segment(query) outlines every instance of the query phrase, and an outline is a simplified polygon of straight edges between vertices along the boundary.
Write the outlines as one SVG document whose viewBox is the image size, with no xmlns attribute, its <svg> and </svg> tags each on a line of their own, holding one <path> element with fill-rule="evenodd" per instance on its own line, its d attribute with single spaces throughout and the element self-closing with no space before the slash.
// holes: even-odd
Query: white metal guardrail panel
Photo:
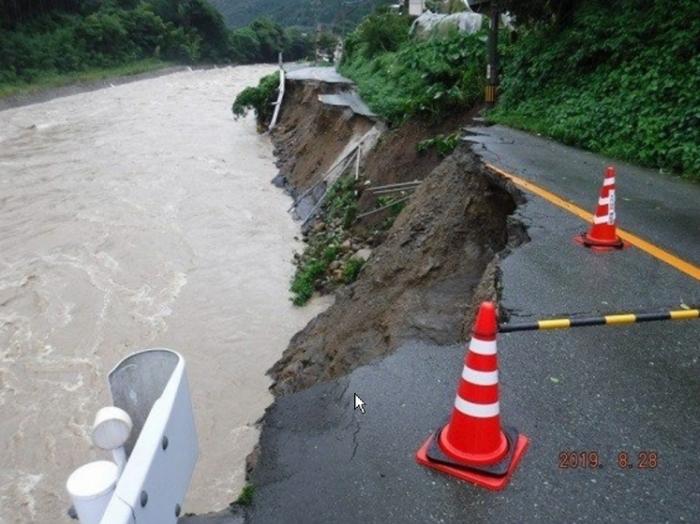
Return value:
<svg viewBox="0 0 700 524">
<path fill-rule="evenodd" d="M 133 418 L 135 430 L 143 422 L 137 439 L 131 448 L 127 463 L 101 522 L 105 524 L 140 523 L 175 523 L 187 491 L 198 455 L 197 438 L 184 360 L 178 353 L 164 349 L 155 349 L 133 354 L 122 361 L 110 374 L 110 385 L 115 405 L 125 410 Z M 165 382 L 160 394 L 149 407 L 150 400 L 154 397 Z"/>
<path fill-rule="evenodd" d="M 100 522 L 102 524 L 136 524 L 131 507 L 123 501 L 115 497 L 114 496 Z"/>
</svg>

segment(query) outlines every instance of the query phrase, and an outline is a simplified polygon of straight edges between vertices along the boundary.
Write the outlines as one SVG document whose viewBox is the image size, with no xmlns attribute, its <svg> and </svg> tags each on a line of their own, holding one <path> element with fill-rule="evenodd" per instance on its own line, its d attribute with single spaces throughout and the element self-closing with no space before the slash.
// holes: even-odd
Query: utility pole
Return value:
<svg viewBox="0 0 700 524">
<path fill-rule="evenodd" d="M 491 105 L 495 104 L 498 82 L 499 73 L 498 46 L 498 38 L 499 20 L 500 16 L 499 9 L 496 1 L 490 1 L 490 23 L 487 46 L 487 54 L 488 58 L 487 69 L 487 84 L 485 90 L 485 100 L 487 104 Z"/>
</svg>

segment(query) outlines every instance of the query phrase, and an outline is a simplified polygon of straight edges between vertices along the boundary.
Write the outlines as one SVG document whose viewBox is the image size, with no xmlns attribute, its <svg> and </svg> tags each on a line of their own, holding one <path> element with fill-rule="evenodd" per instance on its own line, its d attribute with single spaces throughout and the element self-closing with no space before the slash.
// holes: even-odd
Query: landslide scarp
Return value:
<svg viewBox="0 0 700 524">
<path fill-rule="evenodd" d="M 282 358 L 270 371 L 275 381 L 273 389 L 277 394 L 292 392 L 319 382 L 332 379 L 393 350 L 404 341 L 410 339 L 426 340 L 439 344 L 451 344 L 461 339 L 464 321 L 472 303 L 472 298 L 491 262 L 508 244 L 509 218 L 516 206 L 517 193 L 484 168 L 467 146 L 462 146 L 428 175 L 390 229 L 384 242 L 376 248 L 356 282 L 337 291 L 334 305 L 313 320 L 292 339 Z M 495 277 L 481 293 L 495 293 Z"/>
<path fill-rule="evenodd" d="M 354 283 L 346 285 L 321 286 L 321 289 L 335 289 L 335 303 L 294 336 L 282 357 L 271 369 L 274 394 L 287 394 L 335 378 L 388 353 L 407 340 L 419 340 L 448 345 L 464 339 L 475 301 L 498 297 L 498 255 L 527 238 L 523 227 L 512 216 L 522 195 L 509 182 L 487 170 L 465 142 L 445 158 L 433 150 L 421 151 L 419 143 L 435 136 L 460 131 L 478 111 L 478 107 L 438 122 L 409 120 L 397 128 L 385 131 L 362 158 L 356 197 L 359 216 L 379 205 L 377 196 L 365 188 L 416 180 L 421 182 L 393 223 L 380 213 L 358 221 L 341 233 L 349 245 L 360 244 L 371 247 L 371 254 Z M 291 82 L 278 129 L 273 134 L 280 171 L 279 178 L 294 196 L 318 183 L 350 143 L 378 124 L 374 120 L 342 108 L 326 106 L 319 101 L 318 94 L 333 92 L 340 87 L 316 82 Z M 377 235 L 376 228 L 380 222 L 392 224 Z M 351 169 L 344 176 L 353 176 Z M 331 224 L 321 223 L 323 229 Z"/>
</svg>

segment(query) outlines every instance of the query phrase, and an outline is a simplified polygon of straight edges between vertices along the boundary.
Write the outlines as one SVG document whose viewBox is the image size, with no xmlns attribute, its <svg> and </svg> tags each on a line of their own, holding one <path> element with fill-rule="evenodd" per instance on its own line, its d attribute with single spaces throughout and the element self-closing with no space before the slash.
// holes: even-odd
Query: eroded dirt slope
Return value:
<svg viewBox="0 0 700 524">
<path fill-rule="evenodd" d="M 423 339 L 445 345 L 461 339 L 464 321 L 476 289 L 482 294 L 495 293 L 494 256 L 508 245 L 509 216 L 516 207 L 517 192 L 486 171 L 467 146 L 462 146 L 430 173 L 389 231 L 385 241 L 377 247 L 355 283 L 336 292 L 336 304 L 313 320 L 293 338 L 280 361 L 272 368 L 271 373 L 276 382 L 272 389 L 279 394 L 293 391 L 336 377 L 391 351 L 405 339 Z"/>
<path fill-rule="evenodd" d="M 292 194 L 306 189 L 316 182 L 331 167 L 350 140 L 355 136 L 360 136 L 367 132 L 375 123 L 370 119 L 353 113 L 350 109 L 325 105 L 318 101 L 318 94 L 333 93 L 341 88 L 337 85 L 318 82 L 289 82 L 287 88 L 278 126 L 273 134 L 273 139 L 279 172 L 277 179 L 278 183 L 287 187 Z"/>
</svg>

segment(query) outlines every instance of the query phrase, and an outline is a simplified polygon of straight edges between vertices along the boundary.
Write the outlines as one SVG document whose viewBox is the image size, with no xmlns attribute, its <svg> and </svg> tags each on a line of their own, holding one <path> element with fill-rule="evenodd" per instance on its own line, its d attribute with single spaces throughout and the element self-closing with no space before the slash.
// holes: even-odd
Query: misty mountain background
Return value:
<svg viewBox="0 0 700 524">
<path fill-rule="evenodd" d="M 313 28 L 319 23 L 342 32 L 351 29 L 364 17 L 378 6 L 394 3 L 390 0 L 210 0 L 211 4 L 215 6 L 223 15 L 228 26 L 234 28 L 246 26 L 255 19 L 266 17 L 285 26 L 295 26 L 307 28 Z"/>
</svg>

